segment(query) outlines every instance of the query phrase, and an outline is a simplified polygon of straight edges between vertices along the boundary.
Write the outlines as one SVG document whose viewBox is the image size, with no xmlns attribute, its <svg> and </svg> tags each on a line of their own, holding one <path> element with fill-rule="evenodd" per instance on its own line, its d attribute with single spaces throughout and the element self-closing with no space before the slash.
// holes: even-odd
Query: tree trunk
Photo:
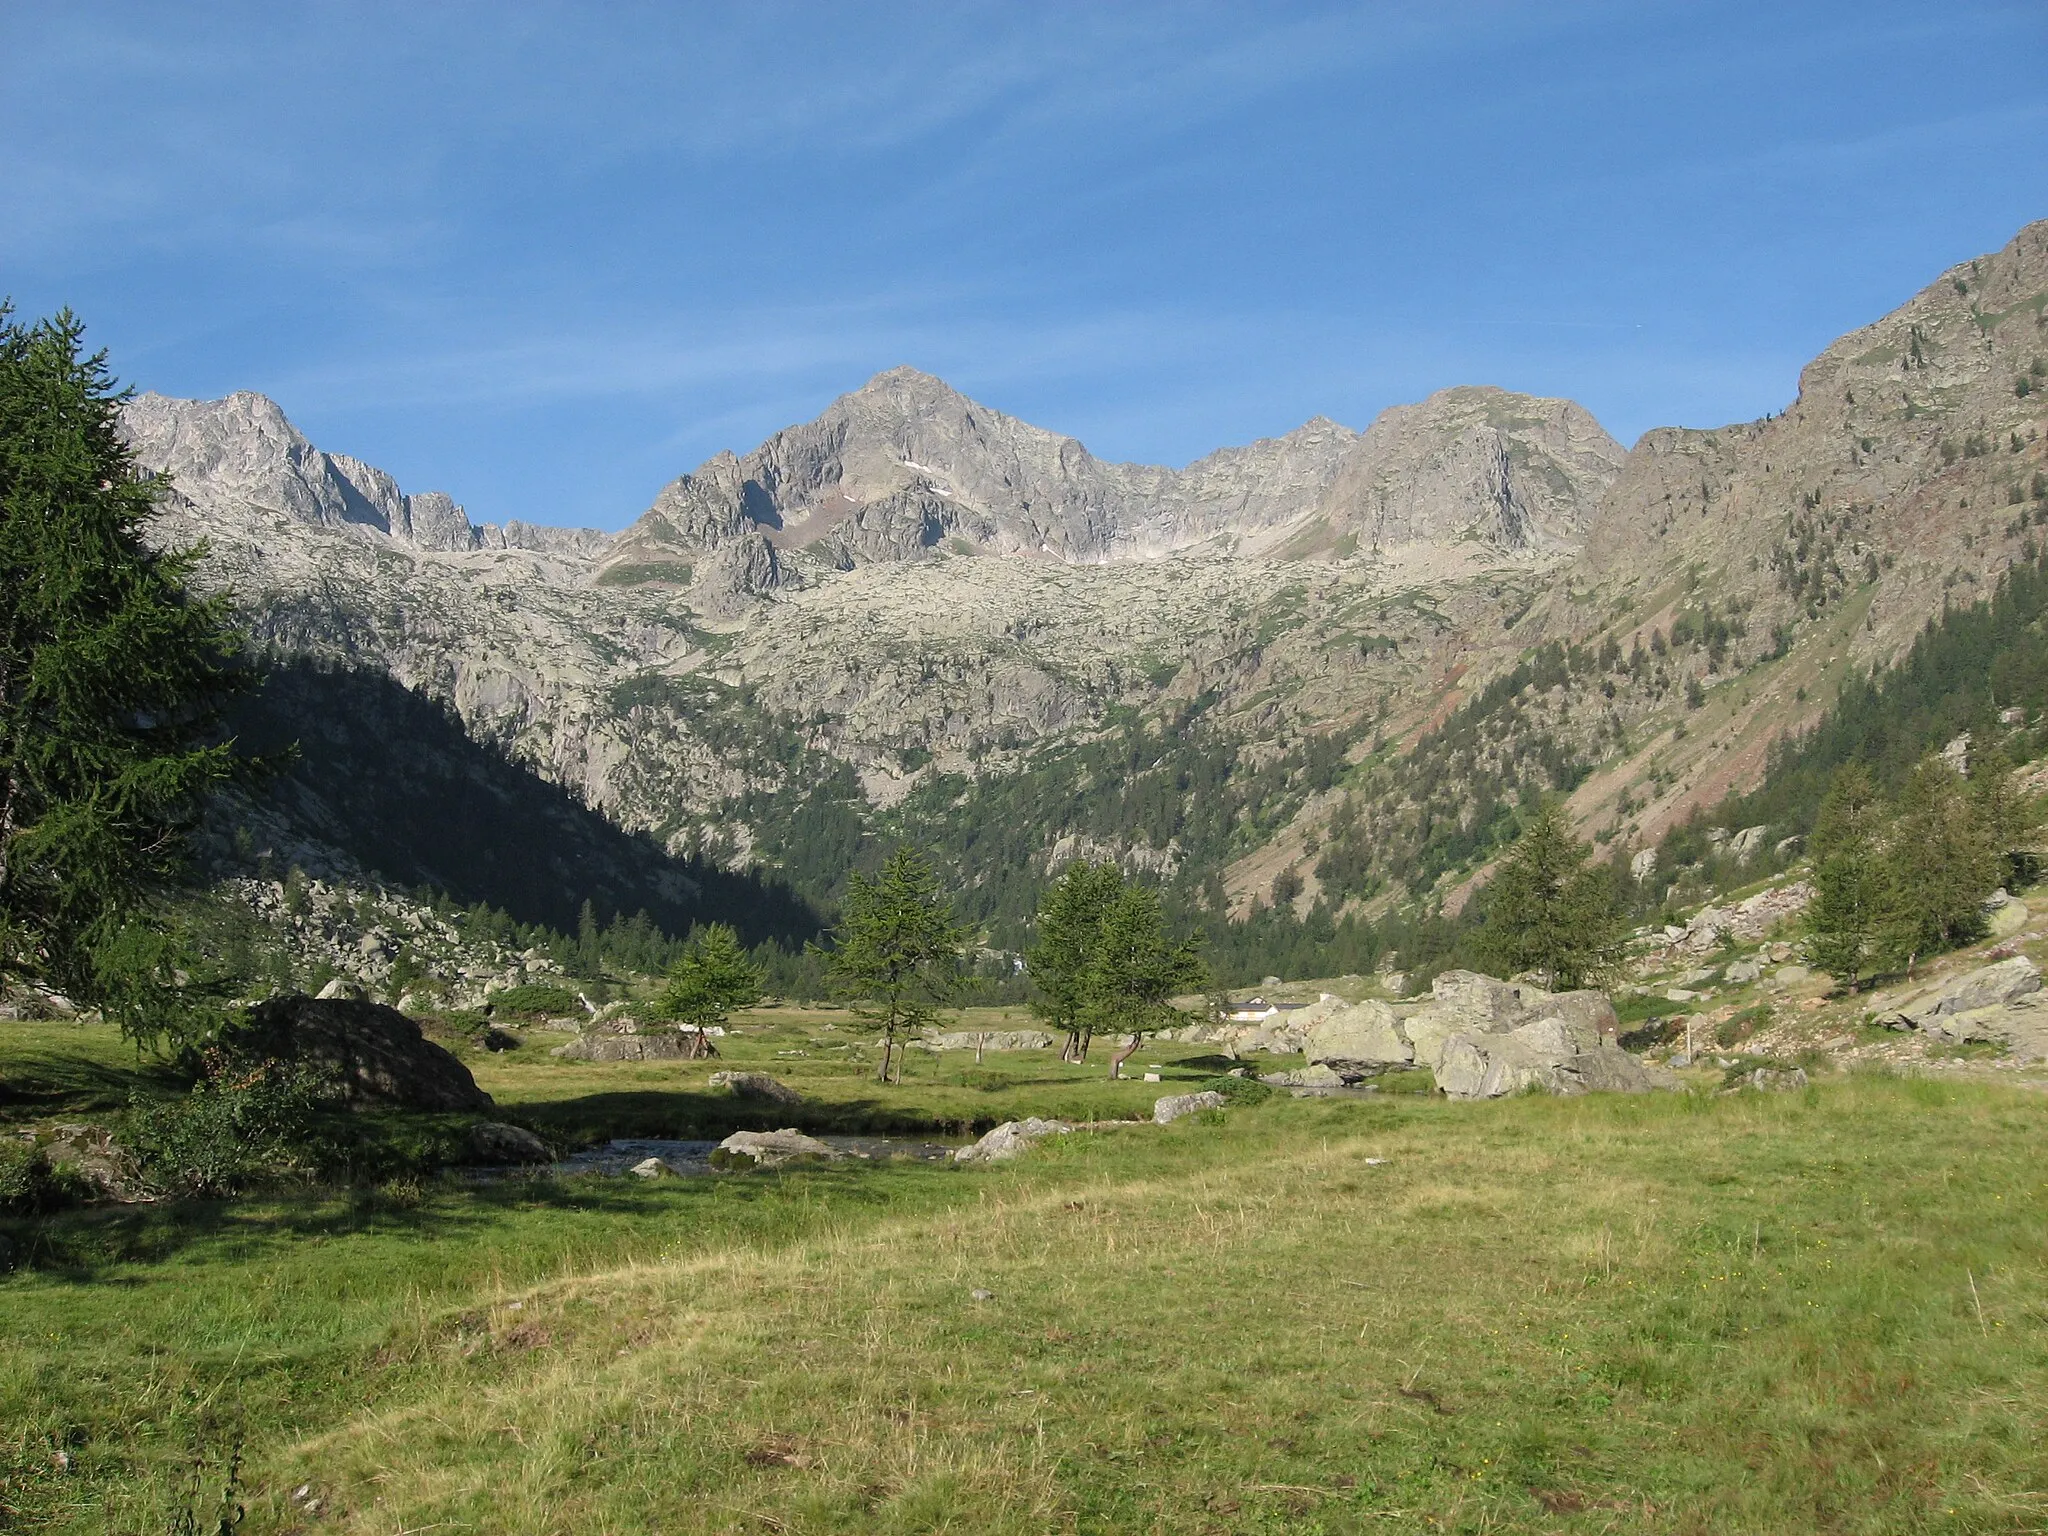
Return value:
<svg viewBox="0 0 2048 1536">
<path fill-rule="evenodd" d="M 1113 1080 L 1120 1079 L 1122 1066 L 1130 1057 L 1136 1053 L 1144 1038 L 1142 1034 L 1133 1034 L 1127 1044 L 1112 1060 L 1109 1076 Z"/>
<path fill-rule="evenodd" d="M 976 1066 L 983 1064 L 986 1033 L 977 1033 L 976 1040 Z"/>
<path fill-rule="evenodd" d="M 893 1031 L 884 1033 L 884 1046 L 877 1081 L 885 1085 L 890 1082 L 890 1069 L 893 1044 Z"/>
</svg>

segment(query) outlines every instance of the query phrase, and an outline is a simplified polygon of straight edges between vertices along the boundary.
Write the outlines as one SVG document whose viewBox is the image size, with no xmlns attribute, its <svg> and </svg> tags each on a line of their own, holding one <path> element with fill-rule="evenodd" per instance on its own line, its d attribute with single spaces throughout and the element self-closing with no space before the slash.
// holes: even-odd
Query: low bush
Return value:
<svg viewBox="0 0 2048 1536">
<path fill-rule="evenodd" d="M 496 1012 L 523 1016 L 542 1017 L 572 1015 L 581 1018 L 586 1011 L 576 990 L 558 983 L 530 983 L 507 989 L 492 995 L 490 1001 Z"/>
<path fill-rule="evenodd" d="M 1270 1085 L 1253 1078 L 1224 1075 L 1205 1080 L 1196 1091 L 1213 1091 L 1219 1093 L 1232 1105 L 1247 1106 L 1262 1102 L 1273 1097 L 1277 1090 Z"/>
<path fill-rule="evenodd" d="M 27 1142 L 0 1143 L 0 1215 L 28 1216 L 45 1214 L 82 1201 L 87 1191 L 65 1169 L 52 1163 L 43 1149 Z"/>
<path fill-rule="evenodd" d="M 252 1064 L 232 1062 L 220 1051 L 205 1053 L 201 1077 L 183 1097 L 134 1102 L 128 1121 L 128 1139 L 152 1186 L 165 1194 L 204 1197 L 226 1196 L 259 1185 L 318 1177 L 340 1162 L 340 1149 L 323 1130 L 324 1112 L 339 1099 L 339 1085 L 330 1077 L 298 1066 L 271 1061 Z"/>
</svg>

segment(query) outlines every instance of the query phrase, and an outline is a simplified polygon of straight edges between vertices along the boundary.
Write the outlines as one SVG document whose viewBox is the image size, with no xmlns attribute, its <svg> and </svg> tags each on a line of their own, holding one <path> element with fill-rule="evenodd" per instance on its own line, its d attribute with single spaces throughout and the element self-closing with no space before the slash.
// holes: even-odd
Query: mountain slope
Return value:
<svg viewBox="0 0 2048 1536">
<path fill-rule="evenodd" d="M 1892 658 L 1947 600 L 1984 592 L 2048 515 L 2041 404 L 2048 399 L 2048 226 L 2036 225 L 1822 354 L 1785 415 L 1711 431 L 1659 428 L 1625 455 L 1571 403 L 1460 388 L 1385 413 L 1362 434 L 1323 421 L 1177 470 L 1111 464 L 905 369 L 884 375 L 744 456 L 723 455 L 675 483 L 616 541 L 421 534 L 443 525 L 355 461 L 319 453 L 248 396 L 214 404 L 138 403 L 137 451 L 181 476 L 163 536 L 213 541 L 206 580 L 235 588 L 259 636 L 282 651 L 373 668 L 452 706 L 471 733 L 671 850 L 783 868 L 819 898 L 876 842 L 907 833 L 944 850 L 978 915 L 1015 925 L 1048 865 L 1077 851 L 1117 856 L 1213 906 L 1371 911 L 1409 895 L 1458 903 L 1535 794 L 1565 790 L 1581 828 L 1623 854 L 1647 848 L 1698 805 L 1757 780 L 1770 741 L 1812 719 L 1846 670 Z"/>
</svg>

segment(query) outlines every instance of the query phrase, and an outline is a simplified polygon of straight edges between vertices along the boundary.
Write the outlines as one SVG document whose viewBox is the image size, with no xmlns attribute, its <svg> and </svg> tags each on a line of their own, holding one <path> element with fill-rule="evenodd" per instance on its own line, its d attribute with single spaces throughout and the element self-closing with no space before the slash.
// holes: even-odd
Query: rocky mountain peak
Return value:
<svg viewBox="0 0 2048 1536">
<path fill-rule="evenodd" d="M 487 549 L 524 549 L 589 561 L 602 553 L 610 539 L 597 531 L 534 526 L 520 523 L 473 525 L 462 506 L 443 491 L 404 493 L 390 473 L 348 455 L 318 450 L 294 425 L 275 401 L 256 392 L 240 391 L 214 401 L 184 400 L 146 392 L 125 406 L 121 422 L 139 464 L 170 479 L 173 499 L 203 524 L 220 529 L 276 522 L 350 531 L 385 538 L 416 549 L 451 553 Z"/>
</svg>

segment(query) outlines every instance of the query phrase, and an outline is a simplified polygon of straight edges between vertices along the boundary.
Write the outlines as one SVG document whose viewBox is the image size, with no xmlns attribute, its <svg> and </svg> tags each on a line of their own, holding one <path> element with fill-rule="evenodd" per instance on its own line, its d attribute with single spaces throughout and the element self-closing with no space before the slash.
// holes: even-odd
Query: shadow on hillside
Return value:
<svg viewBox="0 0 2048 1536">
<path fill-rule="evenodd" d="M 674 856 L 646 834 L 629 833 L 491 744 L 473 739 L 452 710 L 375 672 L 327 669 L 301 658 L 274 663 L 263 685 L 238 704 L 229 725 L 247 751 L 297 755 L 255 793 L 304 839 L 340 850 L 390 884 L 442 891 L 462 904 L 486 903 L 524 921 L 573 933 L 586 900 L 604 917 L 643 911 L 669 933 L 682 933 L 697 921 L 730 921 L 750 940 L 803 941 L 821 930 L 817 911 L 780 881 L 722 870 L 701 859 Z"/>
</svg>

